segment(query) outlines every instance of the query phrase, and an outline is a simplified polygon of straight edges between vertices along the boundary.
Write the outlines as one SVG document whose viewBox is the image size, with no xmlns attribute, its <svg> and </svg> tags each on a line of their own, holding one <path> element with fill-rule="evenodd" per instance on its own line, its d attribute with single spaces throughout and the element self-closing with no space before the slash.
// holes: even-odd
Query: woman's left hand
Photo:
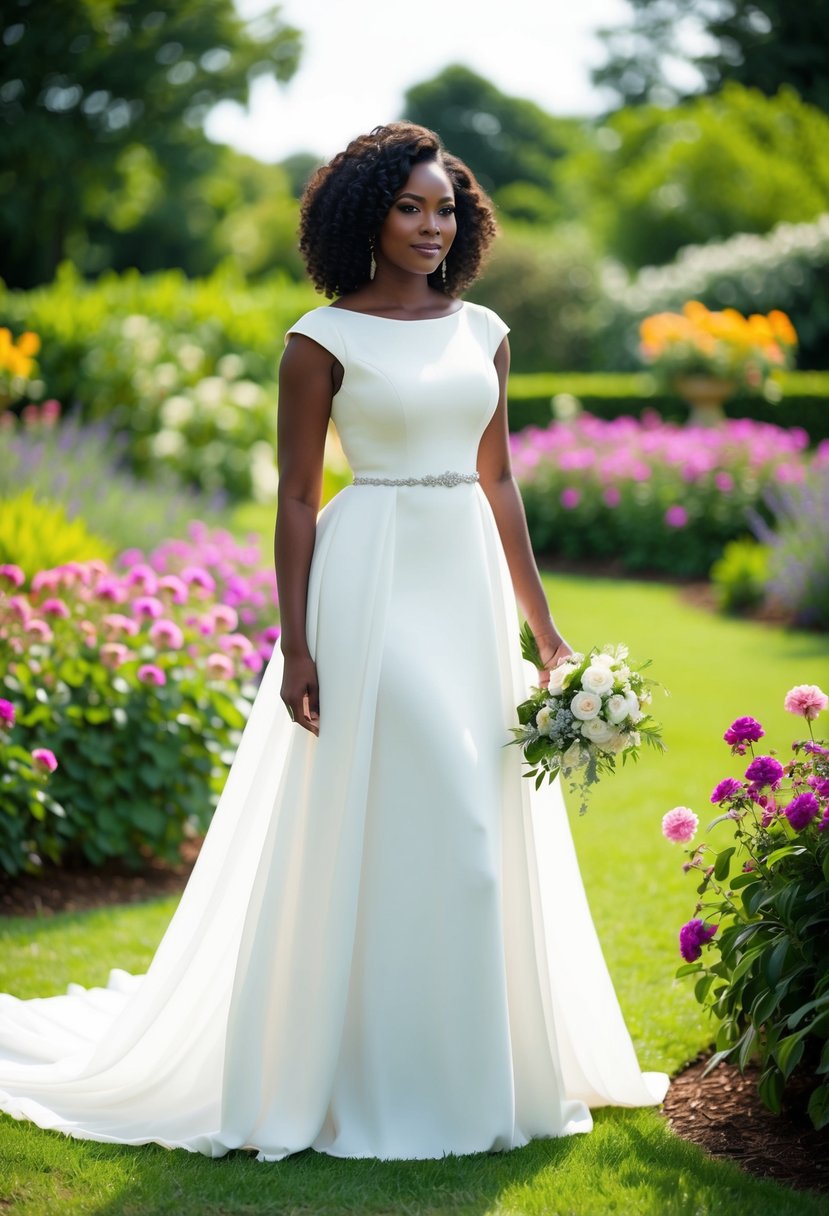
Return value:
<svg viewBox="0 0 829 1216">
<path fill-rule="evenodd" d="M 565 660 L 574 652 L 568 643 L 556 633 L 535 634 L 543 665 L 539 672 L 538 687 L 547 687 L 550 676 L 550 670 Z"/>
</svg>

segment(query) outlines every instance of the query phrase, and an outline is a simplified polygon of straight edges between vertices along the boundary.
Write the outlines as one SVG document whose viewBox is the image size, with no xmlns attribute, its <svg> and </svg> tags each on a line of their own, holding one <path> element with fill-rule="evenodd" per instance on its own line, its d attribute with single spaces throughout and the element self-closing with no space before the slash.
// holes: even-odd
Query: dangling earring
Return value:
<svg viewBox="0 0 829 1216">
<path fill-rule="evenodd" d="M 376 263 L 374 253 L 374 239 L 370 243 L 370 260 L 369 277 L 372 281 L 375 277 L 376 267 Z"/>
<path fill-rule="evenodd" d="M 446 259 L 445 257 L 441 264 L 441 270 L 442 284 L 444 289 L 446 288 L 447 280 Z"/>
</svg>

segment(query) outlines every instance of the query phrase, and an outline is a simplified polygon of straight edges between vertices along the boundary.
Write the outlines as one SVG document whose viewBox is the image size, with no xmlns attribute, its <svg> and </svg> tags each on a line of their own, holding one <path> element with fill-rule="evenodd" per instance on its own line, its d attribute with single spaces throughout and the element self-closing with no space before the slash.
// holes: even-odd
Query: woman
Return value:
<svg viewBox="0 0 829 1216">
<path fill-rule="evenodd" d="M 265 1161 L 309 1147 L 343 1157 L 418 1158 L 509 1149 L 533 1138 L 590 1131 L 590 1106 L 656 1104 L 668 1088 L 665 1073 L 641 1073 L 593 928 L 559 790 L 530 791 L 517 748 L 504 746 L 529 674 L 518 655 L 516 596 L 539 642 L 546 670 L 571 652 L 552 622 L 530 548 L 521 503 L 509 468 L 506 413 L 507 327 L 493 312 L 458 299 L 475 276 L 495 229 L 490 205 L 467 168 L 443 150 L 436 135 L 412 124 L 391 124 L 355 141 L 312 179 L 302 203 L 301 245 L 314 283 L 337 302 L 311 310 L 291 328 L 280 372 L 279 442 L 280 490 L 275 550 L 282 619 L 282 652 L 269 663 L 199 860 L 146 978 L 114 973 L 108 989 L 0 1006 L 0 1039 L 11 1059 L 0 1065 L 0 1109 L 76 1136 L 130 1143 L 154 1142 L 219 1156 L 234 1148 L 251 1148 Z M 332 415 L 356 477 L 318 516 L 324 439 Z"/>
</svg>

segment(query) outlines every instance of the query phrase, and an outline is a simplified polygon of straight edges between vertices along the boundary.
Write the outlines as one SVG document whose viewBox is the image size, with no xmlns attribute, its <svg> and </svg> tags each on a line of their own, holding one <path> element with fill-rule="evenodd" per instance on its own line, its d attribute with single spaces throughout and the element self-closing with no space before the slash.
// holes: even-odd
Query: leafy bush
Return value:
<svg viewBox="0 0 829 1216">
<path fill-rule="evenodd" d="M 58 821 L 65 817 L 65 810 L 52 796 L 48 788 L 48 781 L 54 756 L 43 749 L 26 750 L 10 738 L 16 719 L 15 706 L 5 698 L 0 698 L 0 819 L 0 871 L 15 875 L 22 869 L 31 869 L 40 864 L 40 859 L 33 855 L 32 828 L 36 825 L 40 851 L 53 861 L 59 860 L 60 852 L 56 830 Z"/>
<path fill-rule="evenodd" d="M 718 1021 L 716 1051 L 706 1067 L 706 1074 L 723 1059 L 734 1058 L 742 1073 L 755 1056 L 760 1064 L 759 1094 L 766 1107 L 779 1114 L 784 1088 L 795 1072 L 813 1080 L 807 1111 L 816 1129 L 829 1125 L 829 903 L 829 749 L 813 740 L 811 722 L 828 700 L 816 686 L 801 686 L 787 694 L 785 707 L 806 717 L 810 738 L 794 742 L 792 759 L 783 765 L 773 754 L 754 756 L 754 745 L 765 733 L 755 718 L 739 718 L 723 736 L 736 756 L 752 755 L 742 777 L 723 779 L 710 796 L 722 812 L 706 827 L 706 833 L 722 822 L 734 822 L 734 843 L 718 849 L 703 843 L 687 851 L 691 858 L 682 868 L 700 878 L 695 916 L 680 931 L 680 950 L 685 961 L 676 976 L 693 975 L 695 997 Z M 663 833 L 671 840 L 688 843 L 696 832 L 697 818 L 689 808 L 677 808 L 663 819 Z"/>
<path fill-rule="evenodd" d="M 74 562 L 37 572 L 29 581 L 16 565 L 0 566 L 0 696 L 15 708 L 11 739 L 18 762 L 36 746 L 49 748 L 58 762 L 49 782 L 49 796 L 66 812 L 39 815 L 31 797 L 27 772 L 10 766 L 0 787 L 0 867 L 11 873 L 72 857 L 99 864 L 107 857 L 120 857 L 138 866 L 151 854 L 173 860 L 185 835 L 206 830 L 256 689 L 256 680 L 279 634 L 273 572 L 258 569 L 259 548 L 238 545 L 226 532 L 209 532 L 201 523 L 193 525 L 189 540 L 169 540 L 146 556 L 138 550 L 126 551 L 111 568 L 104 561 Z"/>
<path fill-rule="evenodd" d="M 747 509 L 762 507 L 762 489 L 777 482 L 799 482 L 807 474 L 806 433 L 732 419 L 720 428 L 682 427 L 662 422 L 655 414 L 638 420 L 624 416 L 607 422 L 585 414 L 567 421 L 556 421 L 544 430 L 530 427 L 511 438 L 512 460 L 524 502 L 533 546 L 542 553 L 573 558 L 615 559 L 623 568 L 661 570 L 673 575 L 705 577 L 726 542 L 748 533 Z"/>
<path fill-rule="evenodd" d="M 0 512 L 0 562 L 17 564 L 30 577 L 40 569 L 70 561 L 112 556 L 114 549 L 106 540 L 89 532 L 82 518 L 70 519 L 61 503 L 35 499 L 33 490 L 25 490 L 21 494 L 4 500 Z"/>
<path fill-rule="evenodd" d="M 730 541 L 726 544 L 722 555 L 712 566 L 710 576 L 719 607 L 722 611 L 738 613 L 758 607 L 765 599 L 769 560 L 769 548 L 749 538 Z"/>
<path fill-rule="evenodd" d="M 752 513 L 751 522 L 756 534 L 769 548 L 767 590 L 768 599 L 789 613 L 796 624 L 829 629 L 829 442 L 824 441 L 818 453 L 824 458 L 817 461 L 806 480 L 790 485 L 768 487 L 765 496 L 766 505 L 773 515 L 773 527 L 758 513 Z"/>
<path fill-rule="evenodd" d="M 225 495 L 208 496 L 183 487 L 173 474 L 159 470 L 150 487 L 124 468 L 123 453 L 128 441 L 124 435 L 113 436 L 108 419 L 84 425 L 76 414 L 59 420 L 60 408 L 58 401 L 45 401 L 41 406 L 29 404 L 18 421 L 10 414 L 0 416 L 2 441 L 0 448 L 0 501 L 30 489 L 36 500 L 59 501 L 69 519 L 94 520 L 97 533 L 119 549 L 134 546 L 148 549 L 170 535 L 182 535 L 194 517 L 216 525 L 223 514 Z M 78 551 L 25 565 L 28 573 L 71 557 L 81 558 L 87 555 Z"/>
</svg>

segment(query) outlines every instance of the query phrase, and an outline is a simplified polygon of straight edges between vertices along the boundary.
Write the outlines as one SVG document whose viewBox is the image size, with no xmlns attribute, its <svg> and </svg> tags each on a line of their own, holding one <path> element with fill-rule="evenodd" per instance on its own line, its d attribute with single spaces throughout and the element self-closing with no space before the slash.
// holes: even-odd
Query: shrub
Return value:
<svg viewBox="0 0 829 1216">
<path fill-rule="evenodd" d="M 769 548 L 767 588 L 768 599 L 788 612 L 796 624 L 829 629 L 829 443 L 824 442 L 818 452 L 822 459 L 817 461 L 806 480 L 791 485 L 771 486 L 765 491 L 765 501 L 773 516 L 772 526 L 757 512 L 752 513 L 751 520 L 755 533 Z"/>
<path fill-rule="evenodd" d="M 589 415 L 579 415 L 569 421 L 556 421 L 544 430 L 531 427 L 511 437 L 513 466 L 522 492 L 533 545 L 539 552 L 571 558 L 615 559 L 627 570 L 653 569 L 675 575 L 705 577 L 727 541 L 748 533 L 747 508 L 762 506 L 762 489 L 776 482 L 798 482 L 806 475 L 806 433 L 744 421 L 729 421 L 721 428 L 677 427 L 649 414 L 640 420 L 622 416 L 608 423 Z"/>
<path fill-rule="evenodd" d="M 810 738 L 794 742 L 792 758 L 783 765 L 774 755 L 754 756 L 754 746 L 765 733 L 755 718 L 739 718 L 724 734 L 734 756 L 752 755 L 742 777 L 723 779 L 710 796 L 721 811 L 705 831 L 730 820 L 734 825 L 734 843 L 718 849 L 703 843 L 688 850 L 690 859 L 682 867 L 700 880 L 695 915 L 680 931 L 680 949 L 685 962 L 675 974 L 694 976 L 695 997 L 718 1021 L 715 1050 L 703 1076 L 725 1058 L 735 1059 L 742 1073 L 755 1056 L 760 1064 L 759 1094 L 766 1107 L 779 1114 L 785 1086 L 796 1072 L 813 1081 L 807 1112 L 817 1129 L 829 1124 L 829 909 L 825 898 L 829 865 L 829 749 L 813 740 L 811 722 L 828 699 L 816 686 L 802 686 L 786 695 L 786 708 L 806 717 Z M 662 830 L 670 840 L 688 842 L 697 830 L 694 813 L 685 808 L 688 818 L 680 833 L 674 829 L 668 812 Z"/>
<path fill-rule="evenodd" d="M 68 518 L 94 519 L 96 531 L 117 548 L 154 546 L 170 535 L 183 535 L 189 522 L 197 518 L 216 525 L 224 512 L 225 494 L 205 495 L 183 487 L 173 473 L 159 470 L 150 487 L 128 471 L 123 462 L 128 437 L 113 435 L 109 420 L 83 424 L 77 414 L 60 419 L 60 404 L 50 399 L 41 405 L 29 404 L 18 421 L 6 414 L 0 446 L 0 500 L 30 489 L 36 500 L 59 500 Z M 27 573 L 71 557 L 83 558 L 86 553 L 71 553 L 26 565 Z"/>
<path fill-rule="evenodd" d="M 89 532 L 83 519 L 69 519 L 61 503 L 35 499 L 33 490 L 26 490 L 2 502 L 0 513 L 0 563 L 12 563 L 22 568 L 29 578 L 40 569 L 70 561 L 112 556 L 113 548 L 106 540 Z"/>
<path fill-rule="evenodd" d="M 10 739 L 18 757 L 36 747 L 48 747 L 58 760 L 48 793 L 67 813 L 37 816 L 27 795 L 27 774 L 9 767 L 0 789 L 0 866 L 12 873 L 68 858 L 99 864 L 109 856 L 139 865 L 151 854 L 174 860 L 184 836 L 206 830 L 256 689 L 256 679 L 278 636 L 273 572 L 258 569 L 258 548 L 238 545 L 229 535 L 194 523 L 188 540 L 169 540 L 146 556 L 138 550 L 124 552 L 111 568 L 104 561 L 76 562 L 37 572 L 30 581 L 17 566 L 0 566 L 0 696 L 14 706 L 16 718 Z"/>
<path fill-rule="evenodd" d="M 764 601 L 769 562 L 769 548 L 749 538 L 729 541 L 725 546 L 722 555 L 712 566 L 710 575 L 719 608 L 723 611 L 738 613 L 758 607 Z"/>
</svg>

